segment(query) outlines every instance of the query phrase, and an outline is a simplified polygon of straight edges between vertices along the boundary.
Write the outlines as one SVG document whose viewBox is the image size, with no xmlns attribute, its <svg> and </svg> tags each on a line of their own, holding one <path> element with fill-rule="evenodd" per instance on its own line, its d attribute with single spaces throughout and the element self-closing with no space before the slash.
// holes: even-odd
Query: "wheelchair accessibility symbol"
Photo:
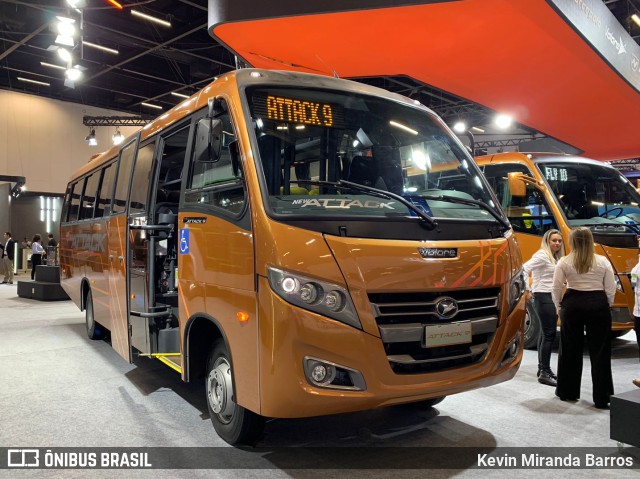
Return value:
<svg viewBox="0 0 640 479">
<path fill-rule="evenodd" d="M 191 231 L 187 228 L 184 228 L 180 229 L 180 239 L 179 248 L 180 254 L 189 254 L 190 239 L 189 233 Z"/>
</svg>

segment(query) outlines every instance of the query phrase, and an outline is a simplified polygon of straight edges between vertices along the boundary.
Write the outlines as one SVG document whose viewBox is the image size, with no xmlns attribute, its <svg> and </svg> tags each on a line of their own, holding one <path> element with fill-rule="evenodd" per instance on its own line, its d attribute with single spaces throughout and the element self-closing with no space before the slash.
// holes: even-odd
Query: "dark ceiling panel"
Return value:
<svg viewBox="0 0 640 479">
<path fill-rule="evenodd" d="M 0 53 L 0 82 L 0 88 L 139 114 L 149 114 L 148 109 L 139 104 L 147 99 L 168 109 L 178 103 L 179 98 L 171 95 L 171 91 L 191 94 L 219 75 L 235 67 L 234 55 L 210 37 L 206 29 L 207 13 L 206 0 L 178 1 L 162 0 L 121 2 L 125 8 L 121 11 L 103 0 L 89 0 L 82 13 L 69 9 L 65 0 L 39 0 L 32 2 L 17 0 L 3 0 L 0 4 Z M 117 55 L 80 44 L 73 49 L 74 63 L 83 66 L 83 79 L 70 88 L 64 85 L 64 70 L 43 66 L 41 62 L 63 66 L 62 62 L 50 48 L 55 43 L 56 33 L 49 26 L 54 23 L 56 15 L 71 17 L 83 25 L 82 36 L 84 41 L 117 50 Z M 170 28 L 139 19 L 131 14 L 132 9 L 172 22 Z M 50 87 L 18 81 L 19 76 L 50 83 Z"/>
</svg>

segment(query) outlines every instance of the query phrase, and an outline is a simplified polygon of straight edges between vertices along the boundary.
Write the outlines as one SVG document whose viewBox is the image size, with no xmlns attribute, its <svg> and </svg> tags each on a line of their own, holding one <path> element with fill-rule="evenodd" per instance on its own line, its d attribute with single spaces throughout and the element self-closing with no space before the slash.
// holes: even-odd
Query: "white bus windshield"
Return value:
<svg viewBox="0 0 640 479">
<path fill-rule="evenodd" d="M 469 156 L 435 116 L 422 109 L 385 98 L 349 92 L 278 87 L 256 87 L 247 89 L 246 93 L 260 157 L 269 211 L 278 215 L 310 215 L 319 219 L 331 219 L 339 216 L 390 217 L 420 216 L 415 210 L 434 218 L 489 220 L 503 219 L 502 214 L 496 207 L 481 174 Z M 391 195 L 397 195 L 414 204 L 409 206 Z M 375 193 L 372 189 L 390 193 L 387 197 Z M 356 184 L 362 188 L 350 188 L 347 182 Z"/>
<path fill-rule="evenodd" d="M 574 160 L 570 162 L 546 162 L 537 164 L 541 173 L 551 188 L 564 212 L 570 226 L 574 227 L 583 225 L 594 226 L 616 226 L 620 229 L 636 228 L 640 222 L 640 196 L 624 176 L 616 170 L 610 167 L 589 162 L 582 163 Z"/>
</svg>

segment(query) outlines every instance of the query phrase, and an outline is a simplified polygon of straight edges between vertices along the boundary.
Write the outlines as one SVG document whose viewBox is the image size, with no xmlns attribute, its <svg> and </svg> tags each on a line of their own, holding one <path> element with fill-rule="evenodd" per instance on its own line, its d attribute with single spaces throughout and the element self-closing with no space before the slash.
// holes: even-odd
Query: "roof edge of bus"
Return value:
<svg viewBox="0 0 640 479">
<path fill-rule="evenodd" d="M 559 152 L 501 152 L 484 155 L 475 156 L 476 161 L 481 162 L 489 162 L 509 160 L 523 160 L 525 158 L 534 162 L 560 160 L 573 160 L 585 162 L 592 162 L 598 164 L 608 164 L 602 161 L 577 155 Z"/>
</svg>

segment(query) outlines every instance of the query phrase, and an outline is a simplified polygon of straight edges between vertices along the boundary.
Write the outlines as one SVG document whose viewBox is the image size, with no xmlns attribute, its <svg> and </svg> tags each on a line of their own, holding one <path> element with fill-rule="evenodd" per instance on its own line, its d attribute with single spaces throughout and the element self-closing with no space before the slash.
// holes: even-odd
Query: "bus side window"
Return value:
<svg viewBox="0 0 640 479">
<path fill-rule="evenodd" d="M 216 117 L 222 121 L 223 136 L 219 160 L 214 162 L 208 161 L 198 161 L 194 155 L 188 181 L 189 189 L 185 195 L 185 202 L 212 206 L 238 215 L 243 211 L 246 200 L 246 194 L 242 174 L 238 144 L 229 113 L 225 109 L 225 113 Z"/>
<path fill-rule="evenodd" d="M 109 216 L 110 212 L 111 199 L 113 193 L 114 179 L 115 163 L 111 163 L 102 169 L 102 175 L 101 184 L 96 197 L 96 210 L 95 217 L 97 218 Z"/>
<path fill-rule="evenodd" d="M 78 214 L 80 207 L 80 200 L 84 185 L 85 180 L 83 179 L 73 185 L 70 197 L 70 202 L 68 220 L 70 222 L 74 222 L 78 220 Z"/>
<path fill-rule="evenodd" d="M 67 191 L 66 191 L 60 218 L 60 223 L 67 222 L 70 210 L 70 206 L 72 194 L 75 183 L 70 183 L 67 187 Z"/>
<path fill-rule="evenodd" d="M 129 213 L 142 212 L 146 211 L 148 200 L 149 187 L 151 182 L 151 174 L 155 147 L 155 143 L 150 143 L 140 148 L 138 152 L 133 170 L 133 174 L 129 207 Z"/>
<path fill-rule="evenodd" d="M 88 219 L 92 219 L 94 215 L 96 193 L 99 181 L 99 172 L 95 172 L 86 178 L 86 184 L 80 208 L 78 214 L 78 220 Z"/>
<path fill-rule="evenodd" d="M 114 214 L 126 211 L 127 202 L 127 198 L 131 177 L 133 162 L 136 150 L 136 141 L 133 141 L 124 147 L 120 153 L 119 164 L 112 207 L 112 211 Z"/>
</svg>

